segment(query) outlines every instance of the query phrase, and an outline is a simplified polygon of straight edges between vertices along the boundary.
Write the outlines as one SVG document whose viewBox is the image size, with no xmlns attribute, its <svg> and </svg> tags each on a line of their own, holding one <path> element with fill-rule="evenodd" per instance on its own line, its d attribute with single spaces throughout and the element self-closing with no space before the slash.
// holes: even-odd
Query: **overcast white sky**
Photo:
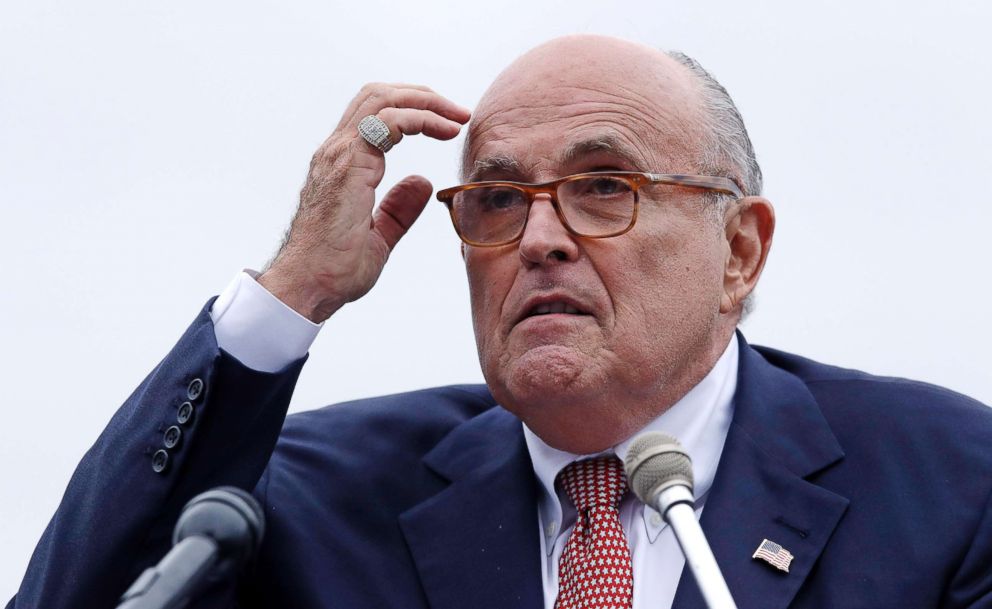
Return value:
<svg viewBox="0 0 992 609">
<path fill-rule="evenodd" d="M 948 3 L 878 2 L 520 2 L 143 2 L 3 0 L 0 10 L 0 369 L 5 433 L 0 450 L 0 604 L 14 593 L 38 538 L 55 508 L 76 463 L 129 392 L 167 351 L 201 307 L 243 267 L 261 267 L 274 250 L 290 217 L 312 152 L 333 128 L 350 97 L 368 80 L 424 83 L 471 108 L 498 71 L 522 51 L 555 35 L 578 32 L 611 34 L 694 55 L 726 85 L 746 118 L 779 219 L 775 245 L 759 292 L 758 309 L 743 329 L 748 339 L 837 364 L 934 382 L 992 403 L 989 258 L 992 66 L 992 5 L 978 0 Z M 443 207 L 435 201 L 400 246 L 373 292 L 327 323 L 300 381 L 293 411 L 362 396 L 442 384 L 480 381 L 458 244 Z M 456 184 L 456 143 L 409 138 L 389 154 L 385 184 L 418 172 L 442 187 Z"/>
</svg>

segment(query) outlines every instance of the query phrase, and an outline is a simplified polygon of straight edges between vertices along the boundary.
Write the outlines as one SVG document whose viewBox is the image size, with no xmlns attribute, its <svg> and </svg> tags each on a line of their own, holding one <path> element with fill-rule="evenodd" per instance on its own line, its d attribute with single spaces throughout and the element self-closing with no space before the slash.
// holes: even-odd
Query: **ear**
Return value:
<svg viewBox="0 0 992 609">
<path fill-rule="evenodd" d="M 772 242 L 775 224 L 775 215 L 773 205 L 764 197 L 746 197 L 729 206 L 725 218 L 725 235 L 728 246 L 724 277 L 724 293 L 721 300 L 720 313 L 731 313 L 740 307 L 745 297 L 753 291 L 764 267 Z"/>
</svg>

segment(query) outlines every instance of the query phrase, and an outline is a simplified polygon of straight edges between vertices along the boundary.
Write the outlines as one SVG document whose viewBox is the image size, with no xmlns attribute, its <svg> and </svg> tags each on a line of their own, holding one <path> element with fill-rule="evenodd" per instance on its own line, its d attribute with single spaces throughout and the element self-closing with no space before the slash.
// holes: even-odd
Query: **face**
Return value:
<svg viewBox="0 0 992 609">
<path fill-rule="evenodd" d="M 620 237 L 593 239 L 571 236 L 561 224 L 547 198 L 539 197 L 532 206 L 523 238 L 516 244 L 493 248 L 464 247 L 479 356 L 486 379 L 496 399 L 551 445 L 578 453 L 598 451 L 627 437 L 681 397 L 706 374 L 724 348 L 734 327 L 721 307 L 730 248 L 721 220 L 715 219 L 705 194 L 691 189 L 643 187 L 636 226 Z M 694 142 L 699 141 L 694 85 L 676 64 L 651 50 L 615 41 L 565 39 L 534 50 L 501 75 L 475 112 L 466 156 L 468 179 L 541 182 L 584 171 L 626 170 L 696 174 Z"/>
</svg>

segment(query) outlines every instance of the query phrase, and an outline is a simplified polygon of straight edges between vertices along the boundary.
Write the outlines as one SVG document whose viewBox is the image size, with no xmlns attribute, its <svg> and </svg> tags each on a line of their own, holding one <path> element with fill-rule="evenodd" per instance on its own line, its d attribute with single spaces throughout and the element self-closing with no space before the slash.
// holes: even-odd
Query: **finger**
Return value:
<svg viewBox="0 0 992 609">
<path fill-rule="evenodd" d="M 415 135 L 422 134 L 440 140 L 449 140 L 457 136 L 462 126 L 456 122 L 446 119 L 430 111 L 404 108 L 385 108 L 379 111 L 377 117 L 385 123 L 389 130 L 389 138 L 393 146 L 397 145 L 405 135 Z M 369 151 L 375 151 L 382 154 L 375 146 L 361 138 Z"/>
<path fill-rule="evenodd" d="M 382 237 L 391 252 L 400 239 L 409 229 L 417 219 L 426 206 L 432 192 L 432 185 L 425 177 L 413 175 L 405 178 L 392 187 L 382 200 L 373 215 L 373 229 Z"/>
<path fill-rule="evenodd" d="M 389 83 L 389 86 L 399 89 L 415 89 L 430 92 L 434 90 L 427 86 L 417 84 L 405 83 Z"/>
<path fill-rule="evenodd" d="M 381 109 L 389 107 L 422 109 L 432 111 L 451 120 L 464 124 L 470 119 L 471 114 L 469 110 L 430 90 L 403 88 L 377 83 L 367 84 L 345 114 L 346 120 L 356 125 L 363 118 L 371 114 L 377 114 Z"/>
<path fill-rule="evenodd" d="M 373 82 L 364 84 L 359 91 L 349 104 L 342 116 L 338 126 L 339 129 L 352 126 L 357 126 L 358 121 L 370 114 L 375 114 L 375 110 L 370 112 L 369 109 L 374 102 L 381 99 L 391 87 L 391 85 L 384 83 Z"/>
<path fill-rule="evenodd" d="M 431 111 L 405 108 L 385 108 L 379 111 L 378 116 L 390 129 L 390 133 L 394 144 L 398 143 L 404 135 L 415 135 L 422 134 L 439 140 L 448 140 L 457 136 L 461 128 L 459 123 L 442 117 Z"/>
<path fill-rule="evenodd" d="M 388 104 L 383 107 L 413 108 L 429 110 L 447 118 L 463 124 L 469 120 L 471 116 L 470 110 L 455 103 L 447 98 L 429 90 L 407 89 L 394 89 L 385 95 L 384 99 Z"/>
</svg>

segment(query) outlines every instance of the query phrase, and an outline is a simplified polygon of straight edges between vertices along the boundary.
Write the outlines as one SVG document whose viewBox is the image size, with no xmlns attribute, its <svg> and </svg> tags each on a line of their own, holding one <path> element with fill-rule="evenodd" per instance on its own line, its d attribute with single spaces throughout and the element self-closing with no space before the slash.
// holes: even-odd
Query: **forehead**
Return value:
<svg viewBox="0 0 992 609">
<path fill-rule="evenodd" d="M 683 167 L 696 156 L 700 137 L 700 112 L 695 85 L 684 71 L 666 56 L 654 57 L 616 58 L 612 61 L 559 55 L 542 61 L 522 61 L 512 66 L 497 79 L 478 106 L 469 129 L 463 168 L 466 178 L 473 179 L 493 168 L 515 167 L 517 173 L 532 174 L 555 173 L 579 162 L 586 156 L 625 160 L 631 169 L 665 171 Z"/>
</svg>

